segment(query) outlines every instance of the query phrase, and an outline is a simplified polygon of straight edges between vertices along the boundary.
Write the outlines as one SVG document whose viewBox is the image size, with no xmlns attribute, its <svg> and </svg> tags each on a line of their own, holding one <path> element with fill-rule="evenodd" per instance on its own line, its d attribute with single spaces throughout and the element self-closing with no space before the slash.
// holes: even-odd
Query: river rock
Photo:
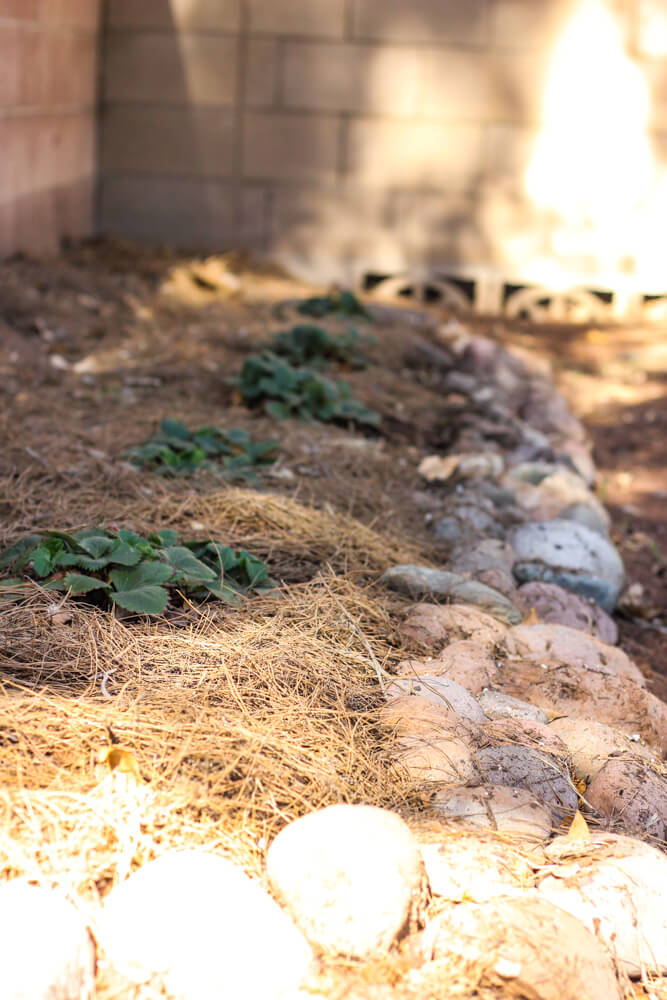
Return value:
<svg viewBox="0 0 667 1000">
<path fill-rule="evenodd" d="M 510 624 L 516 624 L 521 621 L 521 615 L 511 602 L 503 595 L 477 582 L 457 574 L 431 568 L 408 565 L 394 566 L 382 575 L 381 582 L 390 587 L 417 599 L 421 597 L 435 597 L 478 606 L 500 620 Z"/>
<path fill-rule="evenodd" d="M 442 649 L 447 639 L 471 639 L 484 646 L 491 648 L 503 643 L 508 633 L 508 629 L 492 616 L 471 605 L 462 604 L 440 605 L 422 603 L 414 606 L 403 624 L 398 629 L 399 637 L 404 641 L 415 641 L 433 648 Z"/>
<path fill-rule="evenodd" d="M 580 844 L 568 841 L 566 837 L 556 838 L 546 849 L 549 859 L 562 864 L 562 868 L 544 878 L 539 885 L 539 895 L 576 917 L 604 944 L 626 974 L 634 977 L 645 974 L 659 975 L 667 973 L 667 855 L 642 841 L 599 831 L 591 831 L 591 840 Z"/>
<path fill-rule="evenodd" d="M 558 624 L 589 633 L 604 642 L 613 645 L 618 641 L 618 629 L 613 619 L 596 604 L 555 584 L 540 582 L 531 582 L 520 586 L 514 596 L 514 602 L 526 615 L 534 608 L 541 622 L 548 624 Z"/>
<path fill-rule="evenodd" d="M 483 724 L 481 728 L 483 732 L 491 740 L 493 745 L 510 744 L 522 746 L 554 755 L 564 763 L 569 765 L 569 752 L 567 746 L 549 726 L 531 719 L 521 718 L 491 720 Z"/>
<path fill-rule="evenodd" d="M 420 893 L 424 875 L 419 847 L 407 825 L 395 813 L 369 806 L 355 805 L 334 805 L 296 820 L 280 832 L 267 852 L 267 871 L 272 887 L 307 938 L 326 953 L 363 957 L 388 949 L 403 929 Z"/>
<path fill-rule="evenodd" d="M 563 508 L 556 516 L 559 519 L 572 520 L 594 531 L 603 537 L 608 539 L 610 524 L 609 515 L 605 512 L 605 517 L 601 516 L 599 508 L 588 502 L 574 502 Z"/>
<path fill-rule="evenodd" d="M 611 676 L 622 677 L 645 688 L 646 682 L 640 670 L 621 649 L 603 642 L 581 631 L 558 624 L 536 624 L 534 625 L 522 625 L 512 628 L 509 633 L 509 641 L 514 643 L 517 654 L 538 663 L 563 664 L 595 671 Z"/>
<path fill-rule="evenodd" d="M 157 976 L 171 994 L 182 1000 L 211 1000 L 218 997 L 254 998 L 291 998 L 309 972 L 313 956 L 307 941 L 289 918 L 259 884 L 250 880 L 241 869 L 222 857 L 201 850 L 173 851 L 146 865 L 111 891 L 103 908 L 99 938 L 112 965 L 136 984 Z"/>
<path fill-rule="evenodd" d="M 596 601 L 607 612 L 612 612 L 623 586 L 624 572 L 622 561 L 613 545 L 594 531 L 572 521 L 556 519 L 522 524 L 510 533 L 510 541 L 518 556 L 513 572 L 520 582 L 542 581 L 557 584 Z"/>
<path fill-rule="evenodd" d="M 475 574 L 477 580 L 481 583 L 501 593 L 511 601 L 518 609 L 519 606 L 515 599 L 517 592 L 517 582 L 512 574 L 500 569 L 491 569 L 481 570 Z"/>
<path fill-rule="evenodd" d="M 92 1000 L 95 996 L 96 949 L 85 921 L 64 895 L 57 891 L 32 885 L 17 878 L 0 886 L 0 942 L 2 990 L 2 1000 Z"/>
<path fill-rule="evenodd" d="M 428 699 L 437 704 L 443 704 L 453 710 L 462 718 L 474 723 L 486 722 L 486 717 L 475 698 L 461 685 L 444 677 L 435 676 L 430 674 L 422 674 L 417 676 L 396 678 L 387 685 L 385 692 L 387 699 L 392 699 L 398 696 L 407 694 L 417 695 Z"/>
<path fill-rule="evenodd" d="M 474 761 L 472 751 L 464 740 L 451 736 L 438 735 L 411 739 L 403 739 L 400 745 L 392 750 L 392 757 L 412 781 L 454 785 L 471 783 L 478 784 L 480 776 Z"/>
<path fill-rule="evenodd" d="M 396 673 L 400 675 L 413 676 L 426 673 L 431 675 L 445 677 L 456 682 L 476 696 L 485 688 L 493 684 L 498 674 L 496 663 L 488 649 L 473 640 L 456 640 L 445 647 L 437 657 L 426 660 L 406 660 L 399 663 L 396 668 Z"/>
<path fill-rule="evenodd" d="M 500 539 L 486 538 L 473 545 L 461 545 L 455 546 L 449 555 L 448 564 L 453 572 L 461 574 L 468 573 L 475 576 L 482 571 L 490 569 L 499 569 L 511 574 L 515 559 L 515 552 L 508 543 Z"/>
<path fill-rule="evenodd" d="M 642 737 L 653 747 L 657 747 L 661 753 L 667 752 L 667 705 L 644 688 L 623 677 L 604 673 L 597 669 L 536 662 L 518 659 L 504 665 L 501 670 L 503 690 L 540 707 L 552 718 L 559 716 L 600 721 L 632 737 Z"/>
<path fill-rule="evenodd" d="M 478 701 L 488 719 L 525 719 L 544 724 L 548 723 L 548 717 L 544 711 L 526 702 L 488 687 L 478 697 Z"/>
<path fill-rule="evenodd" d="M 481 985 L 500 991 L 502 996 L 534 1000 L 620 1000 L 621 995 L 611 959 L 606 950 L 582 923 L 565 911 L 538 897 L 493 899 L 482 904 L 463 902 L 447 909 L 433 920 L 424 936 L 424 948 L 434 959 L 446 959 L 456 969 L 457 979 L 474 969 L 475 981 L 470 985 L 476 988 L 481 976 Z"/>
<path fill-rule="evenodd" d="M 488 747 L 478 751 L 475 758 L 484 781 L 490 784 L 527 789 L 539 801 L 549 808 L 556 823 L 575 814 L 578 802 L 578 796 L 566 769 L 553 757 L 522 746 L 501 745 L 494 747 Z"/>
<path fill-rule="evenodd" d="M 472 741 L 478 728 L 472 723 L 464 719 L 442 701 L 437 703 L 427 698 L 416 695 L 401 695 L 392 699 L 379 709 L 379 723 L 389 729 L 397 739 L 409 739 L 420 736 L 454 736 L 466 741 Z"/>
<path fill-rule="evenodd" d="M 638 741 L 632 741 L 628 736 L 609 726 L 588 718 L 566 718 L 553 719 L 548 728 L 566 745 L 575 777 L 588 783 L 594 778 L 612 756 L 633 754 L 648 760 L 653 758 L 651 751 Z"/>
<path fill-rule="evenodd" d="M 486 785 L 473 788 L 464 787 L 444 790 L 435 795 L 430 805 L 442 817 L 467 829 L 481 828 L 541 842 L 549 839 L 553 826 L 551 812 L 540 803 L 532 792 L 524 788 L 493 785 Z"/>
<path fill-rule="evenodd" d="M 488 837 L 456 834 L 435 843 L 421 844 L 421 850 L 431 891 L 435 895 L 456 903 L 464 901 L 481 902 L 500 896 L 513 896 L 522 895 L 527 887 L 533 884 L 533 871 L 519 853 L 512 852 L 507 844 L 495 842 Z"/>
<path fill-rule="evenodd" d="M 603 527 L 603 535 L 607 538 L 611 522 L 609 515 L 603 505 L 590 491 L 586 483 L 576 473 L 554 465 L 548 474 L 538 479 L 536 472 L 533 479 L 517 477 L 519 470 L 526 467 L 530 470 L 540 467 L 538 463 L 528 463 L 527 466 L 520 466 L 511 473 L 508 481 L 512 484 L 518 504 L 536 521 L 560 517 L 564 509 L 583 508 L 590 512 L 595 524 Z M 569 519 L 583 523 L 581 516 L 576 516 Z"/>
<path fill-rule="evenodd" d="M 548 380 L 540 380 L 539 385 L 534 384 L 529 400 L 520 407 L 519 414 L 524 421 L 550 437 L 559 440 L 572 440 L 582 442 L 586 441 L 586 433 L 582 424 L 572 413 L 564 396 Z"/>
<path fill-rule="evenodd" d="M 596 480 L 596 471 L 589 446 L 582 442 L 571 440 L 565 440 L 558 443 L 558 449 L 555 457 L 558 462 L 565 462 L 573 467 L 574 471 L 583 479 L 587 486 L 592 488 Z"/>
<path fill-rule="evenodd" d="M 622 825 L 624 831 L 648 835 L 662 842 L 667 841 L 667 780 L 656 773 L 647 762 L 636 758 L 620 756 L 609 759 L 592 780 L 586 792 L 586 799 L 590 806 L 609 819 Z"/>
</svg>

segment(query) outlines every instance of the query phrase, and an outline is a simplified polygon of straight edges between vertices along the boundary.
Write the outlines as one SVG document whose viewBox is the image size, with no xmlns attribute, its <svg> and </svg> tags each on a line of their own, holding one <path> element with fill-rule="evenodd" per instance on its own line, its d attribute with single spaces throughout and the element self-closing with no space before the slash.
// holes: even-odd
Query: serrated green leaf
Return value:
<svg viewBox="0 0 667 1000">
<path fill-rule="evenodd" d="M 166 418 L 161 421 L 160 428 L 162 433 L 170 437 L 184 441 L 189 441 L 191 437 L 191 433 L 185 425 L 180 421 L 169 418 Z"/>
<path fill-rule="evenodd" d="M 109 575 L 112 582 L 117 591 L 134 590 L 145 585 L 160 585 L 167 582 L 173 575 L 174 571 L 172 567 L 157 561 L 151 561 L 141 563 L 133 567 L 120 567 L 111 571 Z"/>
<path fill-rule="evenodd" d="M 291 414 L 289 407 L 278 401 L 272 400 L 266 402 L 264 407 L 267 414 L 277 420 L 284 420 L 289 418 Z"/>
<path fill-rule="evenodd" d="M 53 567 L 75 567 L 92 571 L 96 571 L 108 566 L 111 560 L 107 557 L 96 559 L 81 553 L 61 552 L 53 559 Z"/>
<path fill-rule="evenodd" d="M 187 548 L 183 546 L 170 546 L 164 548 L 163 553 L 168 563 L 183 575 L 182 579 L 188 584 L 200 583 L 206 581 L 211 581 L 216 578 L 216 574 L 211 568 L 201 561 Z"/>
<path fill-rule="evenodd" d="M 41 535 L 33 534 L 22 539 L 14 545 L 7 548 L 0 553 L 0 571 L 13 566 L 18 572 L 31 560 L 33 552 L 41 545 Z"/>
<path fill-rule="evenodd" d="M 114 543 L 114 539 L 102 534 L 90 536 L 80 540 L 80 545 L 92 558 L 99 559 L 106 555 L 112 547 Z"/>
<path fill-rule="evenodd" d="M 207 583 L 203 585 L 207 591 L 214 596 L 225 603 L 235 605 L 239 605 L 242 601 L 242 595 L 239 591 L 228 584 L 219 584 Z"/>
<path fill-rule="evenodd" d="M 31 560 L 34 571 L 39 577 L 44 577 L 49 575 L 52 571 L 54 567 L 54 560 L 58 553 L 51 553 L 46 543 L 42 543 L 34 552 Z"/>
<path fill-rule="evenodd" d="M 110 585 L 94 577 L 83 574 L 73 573 L 67 573 L 64 578 L 64 584 L 71 592 L 75 596 L 102 589 L 106 590 L 110 590 Z"/>
<path fill-rule="evenodd" d="M 129 543 L 117 540 L 108 555 L 108 559 L 109 563 L 114 565 L 131 566 L 138 564 L 141 559 L 141 553 L 133 546 Z"/>
<path fill-rule="evenodd" d="M 135 613 L 152 615 L 164 612 L 168 602 L 168 592 L 163 586 L 145 584 L 138 587 L 111 592 L 109 596 L 114 603 L 125 609 Z"/>
</svg>

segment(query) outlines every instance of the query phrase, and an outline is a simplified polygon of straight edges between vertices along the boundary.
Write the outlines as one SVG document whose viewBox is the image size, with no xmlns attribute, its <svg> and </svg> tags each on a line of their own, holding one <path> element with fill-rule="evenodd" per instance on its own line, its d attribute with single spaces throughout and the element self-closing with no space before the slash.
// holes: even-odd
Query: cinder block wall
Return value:
<svg viewBox="0 0 667 1000">
<path fill-rule="evenodd" d="M 215 249 L 243 245 L 277 253 L 287 264 L 313 277 L 349 280 L 365 270 L 385 273 L 451 265 L 493 269 L 526 278 L 536 262 L 563 264 L 589 278 L 618 265 L 615 259 L 604 259 L 604 239 L 589 246 L 587 233 L 566 249 L 551 205 L 541 209 L 526 195 L 525 178 L 542 125 L 544 88 L 554 47 L 581 0 L 107 0 L 104 42 L 100 224 L 105 232 Z M 628 52 L 642 62 L 654 99 L 651 142 L 666 152 L 665 0 L 604 0 Z M 575 135 L 564 161 L 588 156 Z M 656 25 L 663 30 L 663 50 L 655 50 Z M 598 39 L 590 38 L 593 58 Z"/>
<path fill-rule="evenodd" d="M 62 237 L 88 234 L 93 228 L 93 200 L 95 168 L 97 35 L 100 0 L 0 0 L 0 255 L 18 250 L 55 251 Z"/>
</svg>

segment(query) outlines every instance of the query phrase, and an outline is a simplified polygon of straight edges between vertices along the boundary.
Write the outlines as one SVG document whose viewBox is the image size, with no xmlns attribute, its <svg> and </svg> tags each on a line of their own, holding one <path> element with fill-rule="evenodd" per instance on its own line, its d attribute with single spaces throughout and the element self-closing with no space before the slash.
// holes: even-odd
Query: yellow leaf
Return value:
<svg viewBox="0 0 667 1000">
<path fill-rule="evenodd" d="M 142 776 L 136 759 L 132 753 L 117 746 L 111 746 L 100 751 L 100 763 L 108 766 L 109 770 L 133 775 L 137 781 L 143 782 Z"/>
<path fill-rule="evenodd" d="M 591 836 L 590 831 L 587 823 L 580 811 L 577 810 L 568 832 L 567 837 L 568 841 L 591 841 Z"/>
<path fill-rule="evenodd" d="M 537 610 L 532 606 L 530 611 L 526 618 L 522 621 L 521 625 L 534 625 L 539 624 L 540 620 Z"/>
</svg>

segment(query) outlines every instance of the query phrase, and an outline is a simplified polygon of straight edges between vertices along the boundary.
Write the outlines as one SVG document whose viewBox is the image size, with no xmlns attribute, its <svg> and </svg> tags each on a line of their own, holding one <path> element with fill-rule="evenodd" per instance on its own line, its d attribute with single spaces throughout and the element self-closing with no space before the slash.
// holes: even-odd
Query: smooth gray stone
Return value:
<svg viewBox="0 0 667 1000">
<path fill-rule="evenodd" d="M 508 744 L 495 747 L 490 747 L 477 751 L 476 760 L 485 782 L 498 785 L 523 788 L 531 792 L 544 807 L 550 810 L 554 819 L 559 822 L 565 818 L 574 816 L 578 805 L 578 794 L 565 769 L 560 766 L 552 756 L 523 747 Z"/>
<path fill-rule="evenodd" d="M 601 535 L 607 540 L 609 537 L 607 527 L 601 517 L 591 505 L 582 502 L 578 502 L 569 505 L 557 514 L 558 519 L 570 520 L 589 528 Z"/>
<path fill-rule="evenodd" d="M 489 513 L 472 504 L 460 504 L 453 508 L 451 513 L 438 520 L 435 525 L 434 529 L 436 537 L 445 540 L 455 540 L 462 537 L 468 537 L 472 534 L 489 536 L 499 538 L 503 537 L 503 528 Z"/>
<path fill-rule="evenodd" d="M 595 601 L 607 612 L 612 613 L 624 582 L 624 567 L 618 552 L 610 541 L 591 529 L 574 521 L 558 519 L 527 523 L 517 527 L 511 532 L 509 540 L 518 557 L 512 572 L 520 582 L 542 581 L 556 584 Z"/>
<path fill-rule="evenodd" d="M 431 568 L 409 565 L 401 565 L 390 568 L 383 574 L 380 581 L 391 588 L 418 599 L 425 597 L 448 599 L 453 602 L 472 604 L 481 608 L 498 619 L 509 624 L 517 624 L 521 622 L 522 616 L 515 606 L 500 592 L 478 582 L 457 574 Z"/>
<path fill-rule="evenodd" d="M 483 571 L 491 569 L 498 569 L 511 573 L 516 557 L 513 549 L 508 543 L 498 539 L 486 538 L 476 543 L 465 543 L 457 545 L 450 553 L 448 561 L 451 571 L 463 574 L 468 573 L 475 575 Z"/>
</svg>

